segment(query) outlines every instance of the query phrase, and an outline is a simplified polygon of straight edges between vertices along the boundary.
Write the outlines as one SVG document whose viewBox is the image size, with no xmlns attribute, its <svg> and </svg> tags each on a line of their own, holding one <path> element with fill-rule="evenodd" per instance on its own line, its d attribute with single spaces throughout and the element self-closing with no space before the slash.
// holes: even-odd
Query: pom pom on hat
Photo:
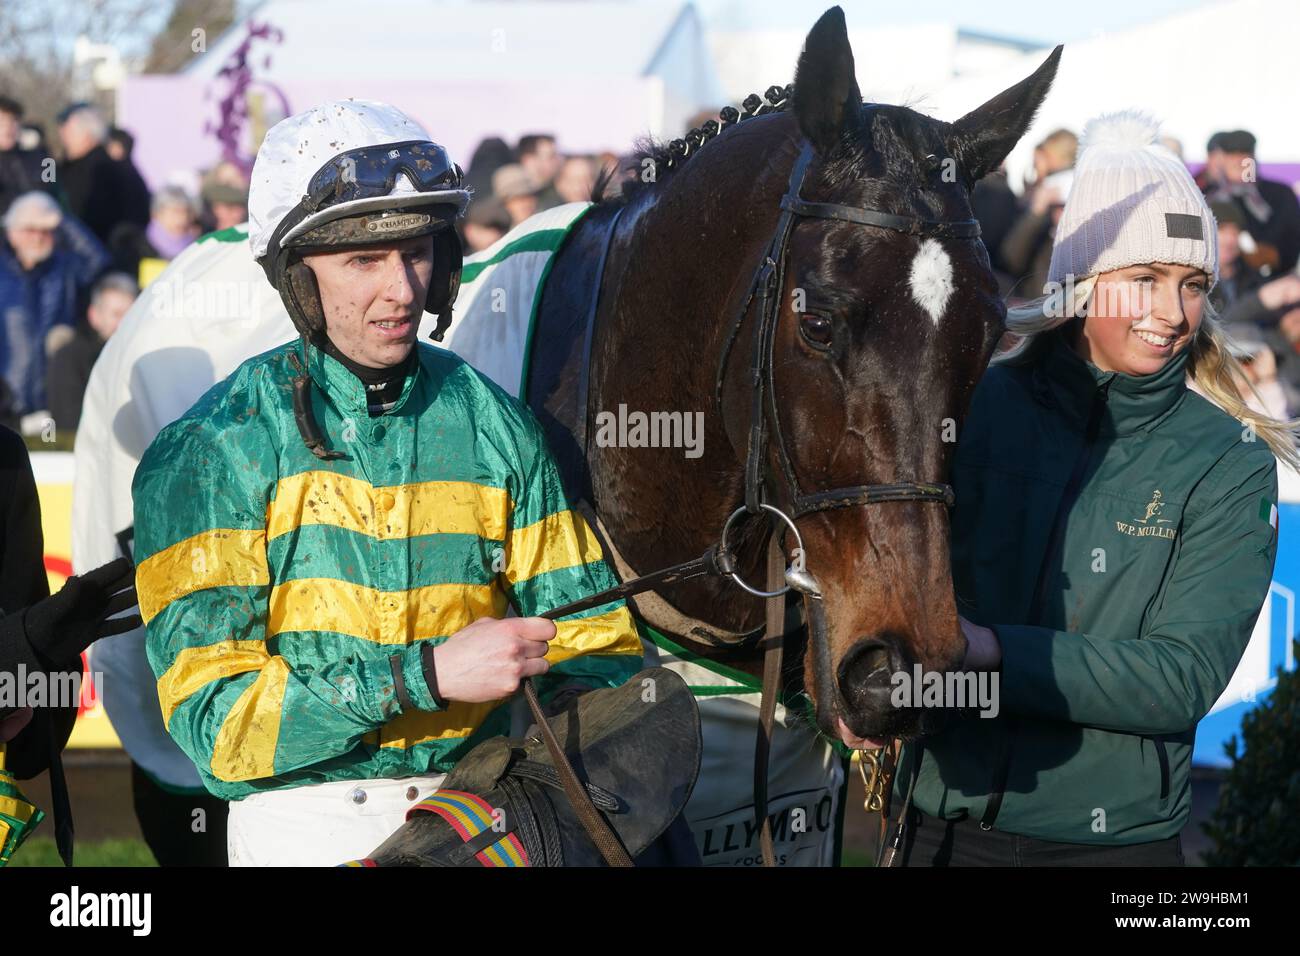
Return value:
<svg viewBox="0 0 1300 956">
<path fill-rule="evenodd" d="M 1080 143 L 1080 151 L 1084 152 L 1090 148 L 1105 149 L 1134 149 L 1158 144 L 1160 133 L 1160 124 L 1153 116 L 1137 110 L 1126 110 L 1101 115 L 1087 122 Z"/>
<path fill-rule="evenodd" d="M 1085 124 L 1072 187 L 1057 225 L 1049 272 L 1049 284 L 1063 285 L 1069 281 L 1139 265 L 1158 263 L 1185 265 L 1202 270 L 1217 282 L 1217 225 L 1200 191 L 1183 162 L 1159 142 L 1161 124 L 1150 115 L 1135 109 L 1100 115 Z"/>
</svg>

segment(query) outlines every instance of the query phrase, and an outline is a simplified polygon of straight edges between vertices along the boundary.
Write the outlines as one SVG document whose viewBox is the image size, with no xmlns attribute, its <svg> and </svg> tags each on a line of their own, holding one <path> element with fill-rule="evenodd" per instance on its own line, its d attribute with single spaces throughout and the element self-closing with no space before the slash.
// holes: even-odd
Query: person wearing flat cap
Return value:
<svg viewBox="0 0 1300 956">
<path fill-rule="evenodd" d="M 1242 247 L 1252 265 L 1268 277 L 1294 271 L 1300 258 L 1300 200 L 1286 184 L 1262 178 L 1259 174 L 1256 156 L 1256 137 L 1245 129 L 1215 133 L 1208 141 L 1206 166 L 1196 179 L 1210 203 L 1225 202 L 1238 206 L 1246 223 L 1242 232 L 1248 236 L 1248 248 Z"/>
</svg>

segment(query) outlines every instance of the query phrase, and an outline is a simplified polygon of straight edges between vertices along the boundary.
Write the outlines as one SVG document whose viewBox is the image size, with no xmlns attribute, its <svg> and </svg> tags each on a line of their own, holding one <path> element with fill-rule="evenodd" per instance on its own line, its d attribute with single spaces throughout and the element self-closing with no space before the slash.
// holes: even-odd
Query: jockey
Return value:
<svg viewBox="0 0 1300 956">
<path fill-rule="evenodd" d="M 448 326 L 459 281 L 460 247 L 453 225 L 469 200 L 459 168 L 408 116 L 385 104 L 345 99 L 288 118 L 270 130 L 255 159 L 250 194 L 250 249 L 283 300 L 300 337 L 244 363 L 149 445 L 134 479 L 136 583 L 164 721 L 213 794 L 231 801 L 227 840 L 232 865 L 329 865 L 365 855 L 401 825 L 408 809 L 435 790 L 457 759 L 481 739 L 511 730 L 510 698 L 527 676 L 537 676 L 544 705 L 594 687 L 616 686 L 641 667 L 641 645 L 625 604 L 618 600 L 554 623 L 532 615 L 617 584 L 584 520 L 570 509 L 534 415 L 451 352 L 415 341 L 421 311 L 439 315 L 435 338 Z"/>
</svg>

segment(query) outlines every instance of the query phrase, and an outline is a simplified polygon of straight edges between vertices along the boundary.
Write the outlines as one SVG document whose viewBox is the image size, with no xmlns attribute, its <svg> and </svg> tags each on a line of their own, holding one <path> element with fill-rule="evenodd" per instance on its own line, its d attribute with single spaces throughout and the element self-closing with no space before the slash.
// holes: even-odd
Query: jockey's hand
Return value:
<svg viewBox="0 0 1300 956">
<path fill-rule="evenodd" d="M 487 617 L 476 620 L 433 649 L 435 677 L 439 695 L 447 701 L 486 702 L 507 698 L 517 691 L 524 679 L 546 673 L 550 665 L 545 659 L 549 641 L 556 636 L 556 627 L 550 620 L 534 617 L 496 619 Z"/>
</svg>

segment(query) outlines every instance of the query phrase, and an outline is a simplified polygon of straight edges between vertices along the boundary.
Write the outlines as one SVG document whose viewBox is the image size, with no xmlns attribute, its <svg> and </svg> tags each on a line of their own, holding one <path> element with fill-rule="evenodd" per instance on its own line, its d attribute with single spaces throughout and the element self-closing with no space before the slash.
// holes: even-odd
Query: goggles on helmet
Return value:
<svg viewBox="0 0 1300 956">
<path fill-rule="evenodd" d="M 312 212 L 341 203 L 386 196 L 392 193 L 399 175 L 404 173 L 418 193 L 463 189 L 461 169 L 451 162 L 442 146 L 426 141 L 409 142 L 357 148 L 335 156 L 312 176 L 302 204 Z"/>
</svg>

